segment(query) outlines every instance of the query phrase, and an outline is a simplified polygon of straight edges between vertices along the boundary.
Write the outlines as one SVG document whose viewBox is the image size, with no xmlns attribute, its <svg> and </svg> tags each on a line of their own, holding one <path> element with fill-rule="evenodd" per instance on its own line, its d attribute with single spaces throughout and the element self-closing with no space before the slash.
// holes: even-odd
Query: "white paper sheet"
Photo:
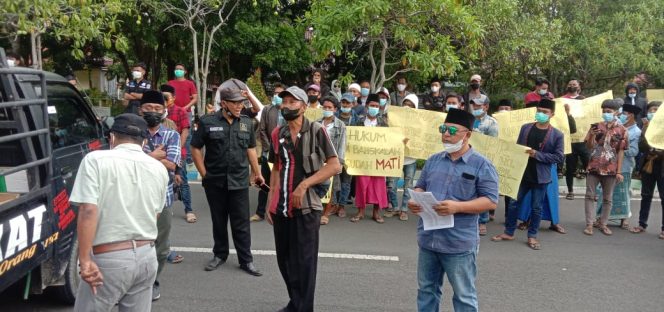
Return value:
<svg viewBox="0 0 664 312">
<path fill-rule="evenodd" d="M 431 192 L 415 192 L 411 189 L 408 189 L 411 199 L 418 203 L 422 208 L 422 210 L 419 215 L 423 222 L 424 231 L 432 230 L 450 228 L 454 227 L 454 219 L 453 215 L 443 216 L 438 215 L 432 206 L 435 206 L 438 202 Z"/>
</svg>

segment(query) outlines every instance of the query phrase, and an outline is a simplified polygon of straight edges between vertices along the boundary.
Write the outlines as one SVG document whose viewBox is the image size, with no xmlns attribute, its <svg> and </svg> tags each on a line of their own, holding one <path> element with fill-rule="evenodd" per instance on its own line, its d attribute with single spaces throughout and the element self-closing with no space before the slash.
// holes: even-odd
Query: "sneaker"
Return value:
<svg viewBox="0 0 664 312">
<path fill-rule="evenodd" d="M 158 285 L 153 285 L 152 292 L 152 301 L 156 301 L 160 299 L 160 289 Z"/>
<path fill-rule="evenodd" d="M 250 217 L 250 222 L 258 222 L 263 221 L 264 218 L 256 214 L 254 214 L 254 215 Z"/>
</svg>

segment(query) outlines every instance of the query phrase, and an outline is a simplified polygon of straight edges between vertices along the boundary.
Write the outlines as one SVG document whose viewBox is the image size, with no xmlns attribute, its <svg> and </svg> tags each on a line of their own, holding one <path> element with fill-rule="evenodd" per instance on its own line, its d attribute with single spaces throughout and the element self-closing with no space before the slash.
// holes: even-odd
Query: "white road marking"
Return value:
<svg viewBox="0 0 664 312">
<path fill-rule="evenodd" d="M 370 255 L 360 254 L 329 253 L 318 253 L 319 258 L 351 259 L 356 260 L 390 261 L 395 262 L 399 262 L 399 256 Z M 170 247 L 174 251 L 181 252 L 204 253 L 212 253 L 212 248 L 186 247 Z M 275 256 L 277 251 L 271 250 L 252 250 L 252 255 Z M 230 254 L 235 254 L 237 253 L 235 249 L 230 249 Z"/>
</svg>

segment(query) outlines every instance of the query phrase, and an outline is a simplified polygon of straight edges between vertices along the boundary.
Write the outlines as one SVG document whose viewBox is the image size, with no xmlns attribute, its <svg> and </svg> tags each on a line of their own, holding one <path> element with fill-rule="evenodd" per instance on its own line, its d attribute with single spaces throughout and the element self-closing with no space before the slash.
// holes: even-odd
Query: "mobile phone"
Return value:
<svg viewBox="0 0 664 312">
<path fill-rule="evenodd" d="M 260 185 L 259 188 L 264 192 L 268 193 L 270 192 L 270 188 L 269 185 L 268 185 L 264 183 L 265 184 Z"/>
</svg>

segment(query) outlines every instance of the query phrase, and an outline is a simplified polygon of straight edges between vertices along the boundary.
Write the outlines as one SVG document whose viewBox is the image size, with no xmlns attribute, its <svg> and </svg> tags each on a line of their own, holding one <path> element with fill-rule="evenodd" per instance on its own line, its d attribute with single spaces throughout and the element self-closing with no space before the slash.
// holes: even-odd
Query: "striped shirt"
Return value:
<svg viewBox="0 0 664 312">
<path fill-rule="evenodd" d="M 164 145 L 164 149 L 166 152 L 166 159 L 180 166 L 181 157 L 180 144 L 180 137 L 177 132 L 168 128 L 161 124 L 159 128 L 153 135 L 147 132 L 147 137 L 148 143 L 143 146 L 143 151 L 147 154 L 155 150 L 157 146 Z M 170 207 L 172 205 L 174 197 L 173 185 L 174 179 L 174 171 L 168 170 L 169 176 L 169 181 L 167 189 L 166 207 Z"/>
</svg>

